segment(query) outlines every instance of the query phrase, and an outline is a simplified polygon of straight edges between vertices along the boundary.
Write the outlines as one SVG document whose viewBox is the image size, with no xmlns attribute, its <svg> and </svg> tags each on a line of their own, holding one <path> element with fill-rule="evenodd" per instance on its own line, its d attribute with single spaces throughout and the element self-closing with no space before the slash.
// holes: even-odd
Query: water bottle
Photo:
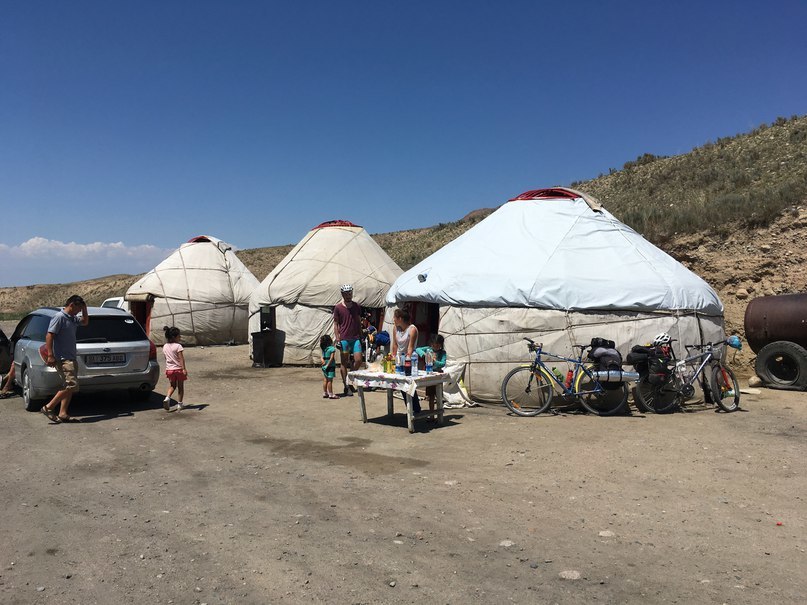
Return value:
<svg viewBox="0 0 807 605">
<path fill-rule="evenodd" d="M 574 373 L 570 368 L 567 372 L 565 382 L 564 384 L 566 389 L 570 389 L 571 387 Z"/>
<path fill-rule="evenodd" d="M 557 368 L 558 367 L 552 367 L 551 370 L 556 379 L 557 379 L 558 383 L 563 383 L 563 377 L 561 373 Z"/>
<path fill-rule="evenodd" d="M 418 364 L 419 360 L 419 357 L 416 351 L 413 351 L 411 358 L 411 377 L 417 377 L 419 373 L 419 368 Z"/>
<path fill-rule="evenodd" d="M 427 350 L 425 357 L 425 370 L 426 374 L 431 374 L 433 370 L 434 355 L 433 351 Z"/>
<path fill-rule="evenodd" d="M 400 375 L 404 375 L 404 354 L 399 352 L 396 357 L 396 362 L 395 373 Z"/>
</svg>

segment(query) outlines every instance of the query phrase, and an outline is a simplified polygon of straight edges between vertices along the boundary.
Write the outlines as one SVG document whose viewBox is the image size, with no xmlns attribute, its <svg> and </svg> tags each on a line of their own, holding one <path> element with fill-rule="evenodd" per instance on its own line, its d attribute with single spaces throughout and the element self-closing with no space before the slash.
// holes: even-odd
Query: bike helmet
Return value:
<svg viewBox="0 0 807 605">
<path fill-rule="evenodd" d="M 660 333 L 656 335 L 652 342 L 653 346 L 657 346 L 668 345 L 672 339 L 668 333 L 664 332 L 665 333 Z"/>
<path fill-rule="evenodd" d="M 740 350 L 742 349 L 742 342 L 740 338 L 735 335 L 731 335 L 727 340 L 727 345 L 735 349 Z"/>
<path fill-rule="evenodd" d="M 352 292 L 354 287 L 350 284 L 343 284 L 340 289 L 342 293 Z"/>
</svg>

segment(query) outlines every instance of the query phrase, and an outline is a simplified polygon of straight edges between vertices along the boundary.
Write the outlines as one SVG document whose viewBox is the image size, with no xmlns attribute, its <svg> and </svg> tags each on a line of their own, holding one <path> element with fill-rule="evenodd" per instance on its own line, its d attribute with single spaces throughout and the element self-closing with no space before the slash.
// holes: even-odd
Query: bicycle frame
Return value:
<svg viewBox="0 0 807 605">
<path fill-rule="evenodd" d="M 573 397 L 577 396 L 602 392 L 604 389 L 589 370 L 585 366 L 583 359 L 583 351 L 588 347 L 585 345 L 574 345 L 575 348 L 579 348 L 580 352 L 577 358 L 570 358 L 543 351 L 543 346 L 541 342 L 537 344 L 530 340 L 531 345 L 534 349 L 535 353 L 535 357 L 530 366 L 534 374 L 541 367 L 545 376 L 551 377 L 552 381 L 559 387 L 563 396 Z M 572 364 L 574 368 L 572 382 L 569 388 L 546 366 L 542 359 L 542 354 L 559 361 L 566 362 Z M 578 374 L 581 371 L 586 374 L 592 381 L 595 386 L 593 390 L 576 391 L 574 388 Z"/>
<path fill-rule="evenodd" d="M 672 348 L 670 348 L 674 362 L 673 372 L 677 375 L 681 382 L 678 390 L 682 391 L 692 387 L 697 380 L 704 389 L 708 388 L 708 379 L 704 374 L 704 370 L 713 360 L 718 359 L 716 355 L 716 349 L 726 345 L 726 340 L 718 343 L 708 343 L 704 345 L 694 345 L 686 346 L 687 352 L 692 348 L 699 348 L 703 350 L 678 361 Z M 686 369 L 694 360 L 703 359 L 695 370 L 686 379 Z"/>
</svg>

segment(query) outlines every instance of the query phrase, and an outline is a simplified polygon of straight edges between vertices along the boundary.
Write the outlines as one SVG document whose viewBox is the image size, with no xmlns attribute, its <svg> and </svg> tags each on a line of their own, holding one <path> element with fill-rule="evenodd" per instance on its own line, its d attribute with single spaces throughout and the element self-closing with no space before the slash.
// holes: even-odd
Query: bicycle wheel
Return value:
<svg viewBox="0 0 807 605">
<path fill-rule="evenodd" d="M 739 409 L 740 395 L 740 388 L 735 376 L 731 369 L 721 364 L 716 364 L 712 372 L 711 393 L 713 401 L 722 409 L 727 412 L 732 412 Z"/>
<path fill-rule="evenodd" d="M 628 395 L 628 388 L 625 382 L 604 385 L 595 380 L 580 367 L 574 382 L 574 388 L 583 407 L 591 413 L 601 416 L 611 416 L 626 412 Z"/>
<path fill-rule="evenodd" d="M 507 374 L 502 383 L 502 399 L 510 411 L 521 416 L 535 416 L 547 410 L 551 404 L 554 390 L 551 379 L 540 367 L 533 372 L 531 367 L 519 367 L 512 370 Z"/>
<path fill-rule="evenodd" d="M 636 384 L 636 404 L 643 412 L 651 412 L 659 414 L 671 413 L 679 407 L 682 398 L 679 391 L 676 378 L 672 377 L 666 382 L 660 385 L 652 384 L 644 377 Z"/>
</svg>

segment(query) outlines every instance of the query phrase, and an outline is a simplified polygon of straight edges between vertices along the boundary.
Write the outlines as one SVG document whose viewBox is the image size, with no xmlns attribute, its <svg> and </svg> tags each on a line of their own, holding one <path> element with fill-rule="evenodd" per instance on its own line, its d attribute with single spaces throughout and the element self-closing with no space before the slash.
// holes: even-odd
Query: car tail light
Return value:
<svg viewBox="0 0 807 605">
<path fill-rule="evenodd" d="M 44 344 L 39 347 L 39 353 L 43 361 L 43 362 L 47 363 L 47 356 L 48 358 L 47 352 L 47 348 L 45 344 Z"/>
<path fill-rule="evenodd" d="M 157 358 L 157 350 L 155 345 L 150 339 L 149 341 L 150 345 L 149 350 L 149 360 L 156 360 Z"/>
</svg>

